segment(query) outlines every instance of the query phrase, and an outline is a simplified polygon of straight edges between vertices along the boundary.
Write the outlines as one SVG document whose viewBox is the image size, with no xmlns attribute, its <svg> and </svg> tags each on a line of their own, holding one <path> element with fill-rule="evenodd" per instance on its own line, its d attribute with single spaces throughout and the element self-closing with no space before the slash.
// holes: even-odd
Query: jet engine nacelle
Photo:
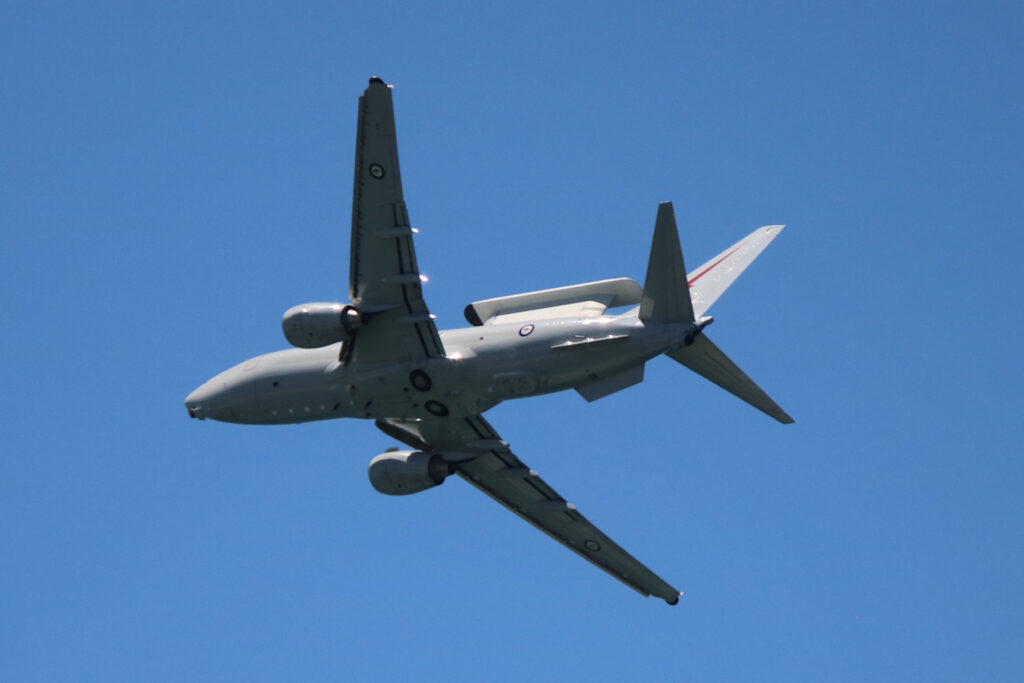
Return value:
<svg viewBox="0 0 1024 683">
<path fill-rule="evenodd" d="M 378 455 L 369 463 L 368 474 L 371 483 L 378 492 L 389 495 L 405 495 L 419 492 L 440 485 L 454 470 L 453 466 L 437 454 L 414 451 L 399 451 L 395 450 Z"/>
<path fill-rule="evenodd" d="M 362 324 L 362 318 L 356 307 L 339 303 L 316 302 L 295 306 L 285 312 L 282 321 L 282 328 L 286 338 L 293 346 L 301 348 L 317 348 L 349 339 Z"/>
</svg>

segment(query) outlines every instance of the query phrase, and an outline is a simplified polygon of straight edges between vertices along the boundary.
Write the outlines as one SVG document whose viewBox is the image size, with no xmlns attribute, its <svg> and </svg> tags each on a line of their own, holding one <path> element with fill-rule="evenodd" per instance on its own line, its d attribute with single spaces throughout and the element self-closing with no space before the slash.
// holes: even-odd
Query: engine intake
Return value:
<svg viewBox="0 0 1024 683">
<path fill-rule="evenodd" d="M 378 455 L 369 463 L 368 474 L 371 483 L 378 492 L 389 495 L 405 495 L 419 492 L 440 485 L 454 470 L 454 466 L 446 461 L 439 454 L 414 451 L 401 451 L 395 450 Z"/>
<path fill-rule="evenodd" d="M 317 348 L 350 339 L 362 324 L 362 316 L 355 307 L 339 303 L 323 302 L 313 302 L 292 307 L 284 314 L 281 327 L 288 342 L 299 348 Z"/>
</svg>

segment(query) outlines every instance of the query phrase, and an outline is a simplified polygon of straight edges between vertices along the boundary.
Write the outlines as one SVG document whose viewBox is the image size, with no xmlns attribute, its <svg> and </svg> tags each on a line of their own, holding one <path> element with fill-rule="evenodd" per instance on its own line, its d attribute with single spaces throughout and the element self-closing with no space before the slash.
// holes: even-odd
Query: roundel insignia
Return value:
<svg viewBox="0 0 1024 683">
<path fill-rule="evenodd" d="M 424 405 L 427 411 L 433 415 L 439 417 L 444 417 L 449 415 L 449 409 L 443 404 L 434 400 L 428 400 Z"/>
<path fill-rule="evenodd" d="M 385 173 L 384 169 L 381 165 L 376 163 L 372 163 L 369 167 L 369 172 L 372 177 L 376 179 L 380 179 L 384 177 Z"/>
<path fill-rule="evenodd" d="M 600 544 L 593 540 L 588 539 L 584 541 L 584 547 L 588 550 L 595 552 L 600 550 Z"/>
<path fill-rule="evenodd" d="M 431 379 L 427 373 L 420 369 L 415 369 L 410 374 L 410 380 L 413 386 L 418 390 L 424 392 L 428 391 L 432 388 L 432 383 Z"/>
<path fill-rule="evenodd" d="M 535 327 L 533 324 L 529 324 L 522 327 L 519 331 L 519 335 L 524 337 L 529 335 L 534 331 Z"/>
</svg>

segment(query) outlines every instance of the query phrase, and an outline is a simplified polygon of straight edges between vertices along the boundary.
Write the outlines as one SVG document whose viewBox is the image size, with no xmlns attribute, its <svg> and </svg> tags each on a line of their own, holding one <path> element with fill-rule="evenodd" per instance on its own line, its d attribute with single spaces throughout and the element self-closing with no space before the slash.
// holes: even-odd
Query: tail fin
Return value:
<svg viewBox="0 0 1024 683">
<path fill-rule="evenodd" d="M 699 317 L 702 321 L 695 335 L 688 338 L 685 344 L 667 352 L 668 356 L 784 424 L 794 423 L 793 419 L 782 409 L 700 331 L 711 319 L 701 317 L 721 295 L 780 232 L 784 226 L 778 225 L 759 228 L 687 276 L 672 205 L 668 202 L 659 205 L 639 316 L 641 320 L 665 323 L 696 323 Z"/>
<path fill-rule="evenodd" d="M 639 319 L 667 323 L 695 321 L 694 312 L 687 286 L 687 277 L 671 201 L 659 204 L 641 305 L 639 312 Z"/>
<path fill-rule="evenodd" d="M 688 284 L 695 316 L 702 316 L 736 279 L 783 229 L 783 225 L 773 225 L 759 228 L 706 263 L 688 276 Z"/>
<path fill-rule="evenodd" d="M 660 322 L 693 322 L 703 316 L 711 306 L 782 230 L 785 226 L 779 225 L 761 227 L 731 246 L 690 274 L 686 273 L 672 202 L 666 202 L 659 205 L 639 316 L 641 320 L 650 320 Z"/>
<path fill-rule="evenodd" d="M 698 335 L 689 346 L 682 346 L 668 352 L 668 356 L 726 390 L 766 414 L 784 424 L 790 424 L 795 421 L 780 407 L 717 347 L 704 335 Z"/>
</svg>

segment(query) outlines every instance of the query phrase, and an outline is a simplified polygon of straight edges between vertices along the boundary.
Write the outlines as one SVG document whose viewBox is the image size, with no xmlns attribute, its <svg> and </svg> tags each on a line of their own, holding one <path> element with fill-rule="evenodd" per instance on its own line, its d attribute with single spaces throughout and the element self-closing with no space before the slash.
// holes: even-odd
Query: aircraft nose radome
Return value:
<svg viewBox="0 0 1024 683">
<path fill-rule="evenodd" d="M 204 384 L 197 388 L 187 396 L 184 403 L 190 417 L 200 419 L 205 419 L 203 412 L 203 401 L 207 399 L 209 394 L 208 385 Z"/>
<path fill-rule="evenodd" d="M 256 397 L 254 375 L 246 375 L 246 370 L 241 366 L 237 366 L 221 373 L 212 378 L 193 391 L 185 400 L 185 406 L 191 417 L 202 420 L 209 419 L 217 421 L 234 422 L 245 419 L 246 415 L 254 413 Z"/>
</svg>

